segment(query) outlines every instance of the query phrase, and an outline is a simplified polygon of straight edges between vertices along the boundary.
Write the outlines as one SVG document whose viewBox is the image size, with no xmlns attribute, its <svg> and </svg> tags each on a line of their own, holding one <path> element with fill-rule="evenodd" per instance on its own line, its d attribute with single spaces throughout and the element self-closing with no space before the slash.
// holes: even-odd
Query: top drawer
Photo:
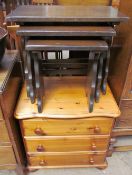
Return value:
<svg viewBox="0 0 132 175">
<path fill-rule="evenodd" d="M 20 122 L 24 137 L 25 136 L 41 136 L 48 135 L 46 136 L 68 135 L 102 135 L 106 134 L 109 135 L 111 131 L 111 129 L 113 125 L 114 119 L 110 118 L 98 117 L 95 118 L 91 117 L 93 118 L 77 119 L 33 119 L 21 120 L 21 122 Z"/>
</svg>

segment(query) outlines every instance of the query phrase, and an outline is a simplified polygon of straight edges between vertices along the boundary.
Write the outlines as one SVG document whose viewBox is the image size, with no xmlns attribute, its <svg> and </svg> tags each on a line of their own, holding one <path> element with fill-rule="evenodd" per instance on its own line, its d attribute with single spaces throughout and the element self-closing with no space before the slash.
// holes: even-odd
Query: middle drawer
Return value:
<svg viewBox="0 0 132 175">
<path fill-rule="evenodd" d="M 107 150 L 108 145 L 109 141 L 109 137 L 107 136 L 69 136 L 46 136 L 42 137 L 25 137 L 24 139 L 27 151 L 28 152 L 63 152 L 80 151 L 103 151 Z"/>
</svg>

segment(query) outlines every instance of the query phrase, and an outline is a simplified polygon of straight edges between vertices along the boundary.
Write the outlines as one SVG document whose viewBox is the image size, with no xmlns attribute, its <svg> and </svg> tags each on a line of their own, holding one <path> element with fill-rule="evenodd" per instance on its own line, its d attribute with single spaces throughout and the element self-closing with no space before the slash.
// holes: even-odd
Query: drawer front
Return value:
<svg viewBox="0 0 132 175">
<path fill-rule="evenodd" d="M 61 155 L 63 154 L 58 155 L 60 154 L 52 155 L 54 154 L 48 155 L 40 155 L 32 156 L 28 157 L 29 162 L 30 166 L 44 166 L 42 167 L 49 166 L 61 166 L 78 165 L 96 165 L 101 164 L 105 162 L 105 154 L 95 154 L 97 155 L 90 154 L 84 153 L 86 154 L 75 153 L 77 154 L 67 154 Z"/>
<path fill-rule="evenodd" d="M 120 127 L 123 128 L 132 128 L 132 100 L 122 100 L 120 106 L 121 111 L 121 115 L 117 121 L 116 126 L 120 128 Z"/>
<path fill-rule="evenodd" d="M 25 136 L 46 136 L 69 135 L 97 135 L 110 134 L 113 123 L 114 120 L 111 118 L 104 118 L 99 117 L 95 118 L 79 119 L 69 119 L 71 120 L 63 119 L 44 119 L 34 120 L 36 119 L 23 120 L 20 122 L 24 137 Z"/>
<path fill-rule="evenodd" d="M 109 141 L 109 137 L 103 136 L 98 137 L 100 136 L 94 137 L 81 136 L 67 137 L 56 137 L 48 136 L 50 137 L 44 136 L 47 138 L 36 138 L 32 139 L 28 138 L 25 139 L 25 143 L 27 150 L 27 152 L 60 152 L 84 151 L 103 151 L 107 150 L 108 145 Z"/>
<path fill-rule="evenodd" d="M 16 163 L 13 150 L 11 146 L 1 146 L 0 149 L 0 166 L 3 165 L 7 164 L 11 165 L 15 165 Z"/>
<path fill-rule="evenodd" d="M 0 107 L 0 120 L 3 120 L 3 115 Z"/>
<path fill-rule="evenodd" d="M 4 121 L 0 121 L 0 131 L 2 131 L 0 134 L 0 142 L 10 142 L 9 135 L 8 137 L 8 132 Z"/>
</svg>

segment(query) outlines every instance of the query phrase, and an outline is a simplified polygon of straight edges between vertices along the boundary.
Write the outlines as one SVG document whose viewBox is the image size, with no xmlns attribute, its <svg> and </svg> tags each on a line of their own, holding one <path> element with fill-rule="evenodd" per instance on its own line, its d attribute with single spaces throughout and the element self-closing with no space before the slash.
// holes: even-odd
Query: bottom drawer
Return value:
<svg viewBox="0 0 132 175">
<path fill-rule="evenodd" d="M 105 163 L 106 153 L 89 154 L 90 153 L 73 153 L 69 154 L 65 153 L 61 154 L 55 154 L 51 153 L 53 154 L 42 154 L 32 155 L 28 157 L 30 167 L 31 166 L 40 166 L 44 167 L 49 166 L 65 166 L 87 165 L 97 165 Z"/>
<path fill-rule="evenodd" d="M 3 165 L 7 165 L 5 164 L 11 165 L 15 165 L 16 163 L 13 150 L 11 146 L 0 146 L 0 166 Z"/>
</svg>

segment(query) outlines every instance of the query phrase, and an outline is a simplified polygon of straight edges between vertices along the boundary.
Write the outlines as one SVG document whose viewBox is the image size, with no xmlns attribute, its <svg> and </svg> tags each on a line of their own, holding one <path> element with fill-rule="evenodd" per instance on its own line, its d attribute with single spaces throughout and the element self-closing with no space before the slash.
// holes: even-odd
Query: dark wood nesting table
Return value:
<svg viewBox="0 0 132 175">
<path fill-rule="evenodd" d="M 86 37 L 87 39 L 92 38 L 94 41 L 96 37 L 98 37 L 106 41 L 110 47 L 112 43 L 112 38 L 116 33 L 113 26 L 120 24 L 120 22 L 124 22 L 128 20 L 128 17 L 121 13 L 116 9 L 110 6 L 53 6 L 45 6 L 28 5 L 24 6 L 20 6 L 16 8 L 13 12 L 6 17 L 7 21 L 15 22 L 21 26 L 18 31 L 18 35 L 21 35 L 25 40 L 25 42 L 31 38 L 29 37 L 61 37 L 61 40 L 64 36 L 67 40 L 70 37 Z M 99 63 L 98 67 L 100 64 L 102 68 L 105 67 L 103 72 L 98 74 L 99 79 L 101 75 L 104 72 L 102 87 L 104 94 L 106 93 L 106 88 L 108 72 L 110 54 L 104 63 L 106 65 L 102 67 L 102 63 Z M 28 63 L 25 60 L 25 73 L 27 76 L 27 84 L 30 83 L 27 87 L 28 91 L 30 88 L 32 96 L 31 99 L 33 99 L 35 95 L 33 89 L 31 85 L 32 78 L 31 71 L 27 69 L 31 66 L 26 64 Z M 28 61 L 29 65 L 32 61 Z M 96 78 L 95 81 L 99 81 Z M 99 96 L 97 93 L 95 96 Z M 96 85 L 99 89 L 98 85 Z M 30 100 L 33 101 L 35 100 Z"/>
</svg>

